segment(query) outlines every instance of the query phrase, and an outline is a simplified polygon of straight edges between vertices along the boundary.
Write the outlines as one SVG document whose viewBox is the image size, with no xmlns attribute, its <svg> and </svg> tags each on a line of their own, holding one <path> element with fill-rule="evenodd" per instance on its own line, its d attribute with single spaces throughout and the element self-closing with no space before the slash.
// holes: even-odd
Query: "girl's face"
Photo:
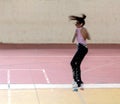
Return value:
<svg viewBox="0 0 120 104">
<path fill-rule="evenodd" d="M 83 27 L 82 26 L 82 24 L 77 21 L 75 25 L 77 28 Z"/>
</svg>

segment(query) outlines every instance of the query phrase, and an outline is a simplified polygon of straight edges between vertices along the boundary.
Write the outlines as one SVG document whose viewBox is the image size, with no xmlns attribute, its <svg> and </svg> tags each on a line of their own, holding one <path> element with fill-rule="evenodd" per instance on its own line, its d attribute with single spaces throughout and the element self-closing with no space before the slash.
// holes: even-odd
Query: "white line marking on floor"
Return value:
<svg viewBox="0 0 120 104">
<path fill-rule="evenodd" d="M 10 88 L 10 70 L 8 70 L 7 73 L 7 78 L 8 88 Z"/>
<path fill-rule="evenodd" d="M 8 84 L 0 84 L 0 90 L 4 89 L 8 89 Z"/>
<path fill-rule="evenodd" d="M 120 62 L 116 62 L 118 63 L 106 63 L 101 65 L 95 66 L 95 67 L 90 69 L 86 69 L 86 70 L 82 72 L 84 73 L 88 72 L 98 69 L 102 70 L 99 68 L 102 68 L 107 66 L 111 67 L 109 66 L 114 66 L 116 64 L 120 64 Z"/>
<path fill-rule="evenodd" d="M 77 92 L 79 97 L 82 104 L 87 104 L 84 98 L 80 92 Z"/>
<path fill-rule="evenodd" d="M 11 83 L 10 80 L 10 70 L 8 70 L 7 73 L 7 80 L 8 92 L 8 104 L 11 104 L 11 94 L 10 83 Z"/>
<path fill-rule="evenodd" d="M 40 104 L 39 94 L 38 93 L 34 79 L 32 72 L 31 71 L 33 70 L 29 70 L 31 77 L 32 82 L 33 84 L 29 86 L 33 86 L 33 88 L 35 91 L 36 96 L 37 98 L 38 104 Z M 40 71 L 42 71 L 41 69 Z"/>
<path fill-rule="evenodd" d="M 108 88 L 120 88 L 120 84 L 116 84 L 118 83 L 114 84 L 84 84 L 84 88 L 89 89 L 94 89 L 95 88 L 100 89 L 103 88 L 101 89 Z M 38 89 L 54 88 L 63 88 L 61 89 L 68 88 L 72 88 L 72 84 L 35 84 L 36 88 Z M 13 89 L 35 89 L 35 86 L 34 88 L 33 84 L 10 84 L 10 90 Z M 2 84 L 1 87 L 1 89 L 9 89 L 7 88 L 9 87 L 4 87 L 6 86 L 8 86 L 8 84 L 5 85 L 4 83 L 4 86 Z M 3 87 L 3 88 L 2 87 L 3 86 Z"/>
<path fill-rule="evenodd" d="M 50 81 L 46 72 L 45 69 L 42 69 L 42 71 L 46 80 L 47 83 L 50 84 Z"/>
</svg>

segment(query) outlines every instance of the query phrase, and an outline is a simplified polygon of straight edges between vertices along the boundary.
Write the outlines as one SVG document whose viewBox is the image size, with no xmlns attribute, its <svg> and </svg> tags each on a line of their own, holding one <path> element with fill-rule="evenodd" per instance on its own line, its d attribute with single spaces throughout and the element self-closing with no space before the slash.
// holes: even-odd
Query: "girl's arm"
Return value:
<svg viewBox="0 0 120 104">
<path fill-rule="evenodd" d="M 76 36 L 76 31 L 73 37 L 72 42 L 73 43 L 74 43 Z"/>
</svg>

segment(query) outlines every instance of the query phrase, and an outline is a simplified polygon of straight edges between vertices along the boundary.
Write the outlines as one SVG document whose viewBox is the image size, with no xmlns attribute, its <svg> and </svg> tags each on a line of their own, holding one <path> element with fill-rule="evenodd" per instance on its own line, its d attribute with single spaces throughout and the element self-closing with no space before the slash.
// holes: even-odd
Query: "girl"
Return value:
<svg viewBox="0 0 120 104">
<path fill-rule="evenodd" d="M 83 82 L 81 78 L 81 71 L 80 67 L 81 63 L 88 51 L 86 40 L 88 40 L 86 39 L 90 40 L 90 38 L 89 34 L 86 29 L 85 27 L 84 29 L 86 15 L 84 14 L 82 14 L 82 17 L 74 16 L 70 16 L 70 18 L 69 16 L 70 20 L 75 20 L 76 22 L 75 27 L 76 25 L 76 30 L 72 40 L 73 44 L 76 38 L 78 45 L 77 51 L 74 56 L 71 62 L 71 64 L 73 75 L 74 82 L 73 85 L 73 91 L 78 91 L 78 87 L 80 87 L 83 91 L 82 84 L 83 86 Z"/>
</svg>

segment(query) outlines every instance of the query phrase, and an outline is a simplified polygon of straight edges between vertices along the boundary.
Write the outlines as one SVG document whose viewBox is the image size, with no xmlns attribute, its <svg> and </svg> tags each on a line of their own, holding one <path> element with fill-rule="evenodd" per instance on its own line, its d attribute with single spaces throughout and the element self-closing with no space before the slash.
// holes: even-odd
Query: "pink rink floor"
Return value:
<svg viewBox="0 0 120 104">
<path fill-rule="evenodd" d="M 76 51 L 76 47 L 72 45 L 0 45 L 1 46 L 0 51 L 0 84 L 9 84 L 7 83 L 14 84 L 64 84 L 71 84 L 72 80 L 72 71 L 70 66 L 70 62 L 73 56 Z M 113 84 L 120 83 L 120 45 L 89 45 L 89 51 L 84 60 L 81 67 L 82 71 L 82 78 L 85 84 L 102 84 L 107 83 L 107 84 L 111 83 Z"/>
</svg>

